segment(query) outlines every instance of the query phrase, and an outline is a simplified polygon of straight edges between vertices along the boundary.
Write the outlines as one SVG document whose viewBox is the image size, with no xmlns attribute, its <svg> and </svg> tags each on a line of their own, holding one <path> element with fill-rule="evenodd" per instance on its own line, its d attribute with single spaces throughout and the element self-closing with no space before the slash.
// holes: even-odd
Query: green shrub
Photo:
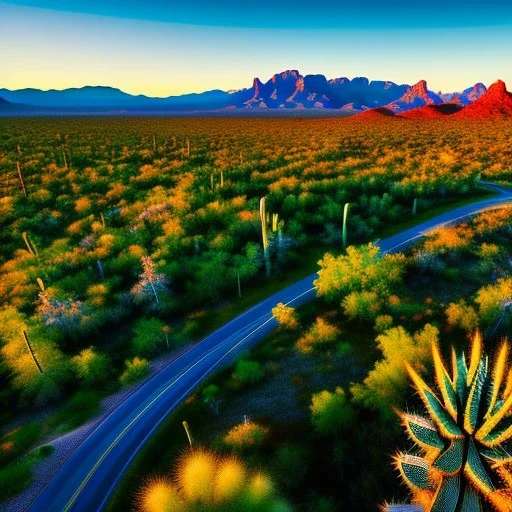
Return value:
<svg viewBox="0 0 512 512">
<path fill-rule="evenodd" d="M 126 366 L 125 370 L 120 377 L 119 380 L 122 385 L 127 385 L 135 383 L 141 380 L 147 376 L 149 372 L 149 364 L 148 360 L 142 358 L 136 357 L 131 360 L 125 360 L 125 366 Z"/>
<path fill-rule="evenodd" d="M 310 407 L 311 413 L 311 420 L 315 428 L 320 434 L 329 435 L 339 432 L 342 428 L 350 425 L 354 418 L 354 412 L 351 405 L 347 399 L 345 392 L 340 386 L 333 393 L 326 390 L 321 391 L 312 395 Z"/>
<path fill-rule="evenodd" d="M 110 369 L 110 359 L 104 354 L 97 353 L 93 347 L 88 348 L 83 350 L 77 355 L 72 358 L 73 367 L 77 376 L 84 386 L 89 387 L 98 386 L 105 383 L 109 377 Z"/>
<path fill-rule="evenodd" d="M 234 380 L 243 385 L 255 383 L 263 379 L 264 375 L 264 371 L 259 363 L 255 361 L 243 360 L 239 360 L 236 365 L 235 370 L 232 375 Z"/>
<path fill-rule="evenodd" d="M 132 344 L 134 351 L 137 355 L 150 357 L 156 354 L 165 347 L 165 330 L 166 324 L 160 320 L 154 317 L 150 318 L 141 317 L 137 321 L 133 329 L 133 333 Z"/>
<path fill-rule="evenodd" d="M 32 473 L 32 463 L 28 460 L 21 460 L 1 469 L 0 470 L 0 497 L 3 499 L 7 499 L 18 494 L 31 484 L 33 476 Z"/>
</svg>

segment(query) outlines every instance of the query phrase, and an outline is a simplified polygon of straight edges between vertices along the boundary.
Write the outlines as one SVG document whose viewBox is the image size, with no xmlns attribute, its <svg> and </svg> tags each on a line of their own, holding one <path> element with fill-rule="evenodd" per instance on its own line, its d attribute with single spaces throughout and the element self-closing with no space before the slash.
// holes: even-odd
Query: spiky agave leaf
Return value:
<svg viewBox="0 0 512 512">
<path fill-rule="evenodd" d="M 430 512 L 455 512 L 460 492 L 460 475 L 443 478 L 442 482 L 436 492 Z"/>
<path fill-rule="evenodd" d="M 466 462 L 464 469 L 464 473 L 470 481 L 482 494 L 486 495 L 494 491 L 495 488 L 483 465 L 479 454 L 471 436 L 468 440 L 468 450 Z"/>
<path fill-rule="evenodd" d="M 401 453 L 394 457 L 395 464 L 401 475 L 404 482 L 412 489 L 418 489 L 425 490 L 431 488 L 429 477 L 430 464 L 423 458 L 407 454 Z"/>
<path fill-rule="evenodd" d="M 464 428 L 469 434 L 473 433 L 478 424 L 482 405 L 482 396 L 487 375 L 487 365 L 485 361 L 480 361 L 480 362 L 472 380 L 469 394 L 465 409 L 464 418 Z"/>
<path fill-rule="evenodd" d="M 509 347 L 508 343 L 504 341 L 501 346 L 492 372 L 492 378 L 490 382 L 491 392 L 489 403 L 485 418 L 489 417 L 492 413 L 498 399 L 500 389 L 501 389 L 505 374 L 506 366 L 508 361 Z"/>
<path fill-rule="evenodd" d="M 442 359 L 440 351 L 437 343 L 433 343 L 432 348 L 434 366 L 436 379 L 437 384 L 441 392 L 446 410 L 448 411 L 452 418 L 456 421 L 458 413 L 457 408 L 457 399 L 453 383 L 449 376 Z"/>
<path fill-rule="evenodd" d="M 483 512 L 483 509 L 481 500 L 477 493 L 473 490 L 471 486 L 466 486 L 462 503 L 461 512 Z"/>
<path fill-rule="evenodd" d="M 458 357 L 454 348 L 452 348 L 452 362 L 453 380 L 456 391 L 460 402 L 465 403 L 468 388 L 467 383 L 467 375 L 468 371 L 464 351 L 460 357 Z"/>
<path fill-rule="evenodd" d="M 479 441 L 487 447 L 492 448 L 498 447 L 510 439 L 512 435 L 512 418 L 509 416 L 499 422 L 489 434 Z"/>
<path fill-rule="evenodd" d="M 464 439 L 456 439 L 451 442 L 449 447 L 441 454 L 433 464 L 432 467 L 440 471 L 446 476 L 452 476 L 460 472 L 462 468 L 463 461 L 464 443 Z"/>
<path fill-rule="evenodd" d="M 478 441 L 484 442 L 485 439 L 488 438 L 491 433 L 499 423 L 509 412 L 512 406 L 512 394 L 507 397 L 507 398 L 498 409 L 489 416 L 480 427 L 476 432 L 475 436 Z"/>
<path fill-rule="evenodd" d="M 441 434 L 448 439 L 453 439 L 461 438 L 465 437 L 453 419 L 446 411 L 438 398 L 430 388 L 409 364 L 406 363 L 407 370 L 417 390 L 425 405 L 430 416 L 439 429 Z"/>
<path fill-rule="evenodd" d="M 480 333 L 475 333 L 467 362 L 464 353 L 459 355 L 452 349 L 452 377 L 445 366 L 438 346 L 434 344 L 432 348 L 436 382 L 442 400 L 408 364 L 407 369 L 414 386 L 427 409 L 430 418 L 401 413 L 402 421 L 410 437 L 425 452 L 424 464 L 429 470 L 423 481 L 427 478 L 430 486 L 435 486 L 435 493 L 409 485 L 417 499 L 421 496 L 432 496 L 425 509 L 431 512 L 479 512 L 485 510 L 512 511 L 512 369 L 507 372 L 509 345 L 503 341 L 491 370 L 487 357 L 482 354 L 482 339 Z M 498 476 L 507 486 L 497 488 Z M 401 468 L 402 478 L 405 472 Z"/>
<path fill-rule="evenodd" d="M 432 421 L 421 416 L 401 413 L 402 423 L 405 427 L 411 439 L 419 446 L 426 450 L 432 449 L 441 450 L 444 448 L 444 443 L 437 431 Z"/>
<path fill-rule="evenodd" d="M 470 362 L 467 374 L 467 385 L 470 386 L 477 371 L 479 367 L 481 361 L 482 347 L 482 339 L 480 331 L 477 330 L 472 338 L 472 342 L 470 354 Z"/>
<path fill-rule="evenodd" d="M 508 450 L 501 446 L 497 447 L 488 449 L 484 448 L 480 449 L 480 454 L 491 463 L 492 463 L 494 468 L 496 468 L 505 464 L 512 464 L 512 451 Z"/>
</svg>

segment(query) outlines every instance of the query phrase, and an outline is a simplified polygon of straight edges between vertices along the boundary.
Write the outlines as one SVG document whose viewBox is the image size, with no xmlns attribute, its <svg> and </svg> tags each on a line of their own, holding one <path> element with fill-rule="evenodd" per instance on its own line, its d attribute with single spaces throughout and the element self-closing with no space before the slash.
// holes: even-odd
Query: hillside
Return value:
<svg viewBox="0 0 512 512">
<path fill-rule="evenodd" d="M 507 118 L 512 116 L 512 94 L 507 91 L 504 81 L 498 80 L 480 97 L 475 101 L 453 116 L 458 119 L 468 119 L 479 120 L 493 118 Z"/>
</svg>

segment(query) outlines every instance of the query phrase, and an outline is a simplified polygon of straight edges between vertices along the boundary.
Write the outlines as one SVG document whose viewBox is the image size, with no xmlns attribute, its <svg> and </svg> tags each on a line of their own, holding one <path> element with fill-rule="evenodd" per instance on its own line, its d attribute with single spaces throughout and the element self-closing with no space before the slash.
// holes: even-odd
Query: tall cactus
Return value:
<svg viewBox="0 0 512 512">
<path fill-rule="evenodd" d="M 423 505 L 425 512 L 451 512 L 512 511 L 512 368 L 508 367 L 509 346 L 506 340 L 501 346 L 491 369 L 488 357 L 482 354 L 482 338 L 478 332 L 473 338 L 469 358 L 452 350 L 452 372 L 450 376 L 436 343 L 432 347 L 436 386 L 435 393 L 408 364 L 407 369 L 416 390 L 427 410 L 428 417 L 405 413 L 400 414 L 405 428 L 409 436 L 419 449 L 419 453 L 397 455 L 394 460 L 402 478 L 411 490 L 415 502 Z"/>
<path fill-rule="evenodd" d="M 22 237 L 26 245 L 27 249 L 32 256 L 38 256 L 38 252 L 37 248 L 34 243 L 30 241 L 26 232 L 22 232 Z"/>
<path fill-rule="evenodd" d="M 21 170 L 20 163 L 18 162 L 16 162 L 17 166 L 17 170 L 18 176 L 23 193 L 26 198 L 28 195 L 26 187 L 24 178 Z"/>
<path fill-rule="evenodd" d="M 348 201 L 344 206 L 343 215 L 342 236 L 342 240 L 343 248 L 347 248 L 347 221 L 349 205 Z"/>
<path fill-rule="evenodd" d="M 270 257 L 269 244 L 267 230 L 267 223 L 266 204 L 265 197 L 260 198 L 260 215 L 262 235 L 262 240 L 264 253 L 266 273 L 268 277 L 271 271 L 270 262 Z"/>
</svg>

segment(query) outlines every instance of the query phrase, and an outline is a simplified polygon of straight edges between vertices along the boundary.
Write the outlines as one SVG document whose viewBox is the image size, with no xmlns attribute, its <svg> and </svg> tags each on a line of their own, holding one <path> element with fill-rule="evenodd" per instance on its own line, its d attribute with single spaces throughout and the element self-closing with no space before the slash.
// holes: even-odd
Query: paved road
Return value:
<svg viewBox="0 0 512 512">
<path fill-rule="evenodd" d="M 46 512 L 76 511 L 91 512 L 102 510 L 123 473 L 141 447 L 167 415 L 208 375 L 259 341 L 276 328 L 277 324 L 270 310 L 280 301 L 297 307 L 315 298 L 313 283 L 317 274 L 309 276 L 266 299 L 211 334 L 142 385 L 101 422 L 89 436 L 64 463 L 30 507 L 29 511 Z M 497 196 L 454 209 L 391 237 L 377 242 L 384 253 L 400 251 L 421 237 L 422 233 L 440 225 L 457 221 L 486 209 L 500 207 L 507 203 L 512 204 L 512 191 L 492 184 L 487 184 L 497 192 Z"/>
</svg>

